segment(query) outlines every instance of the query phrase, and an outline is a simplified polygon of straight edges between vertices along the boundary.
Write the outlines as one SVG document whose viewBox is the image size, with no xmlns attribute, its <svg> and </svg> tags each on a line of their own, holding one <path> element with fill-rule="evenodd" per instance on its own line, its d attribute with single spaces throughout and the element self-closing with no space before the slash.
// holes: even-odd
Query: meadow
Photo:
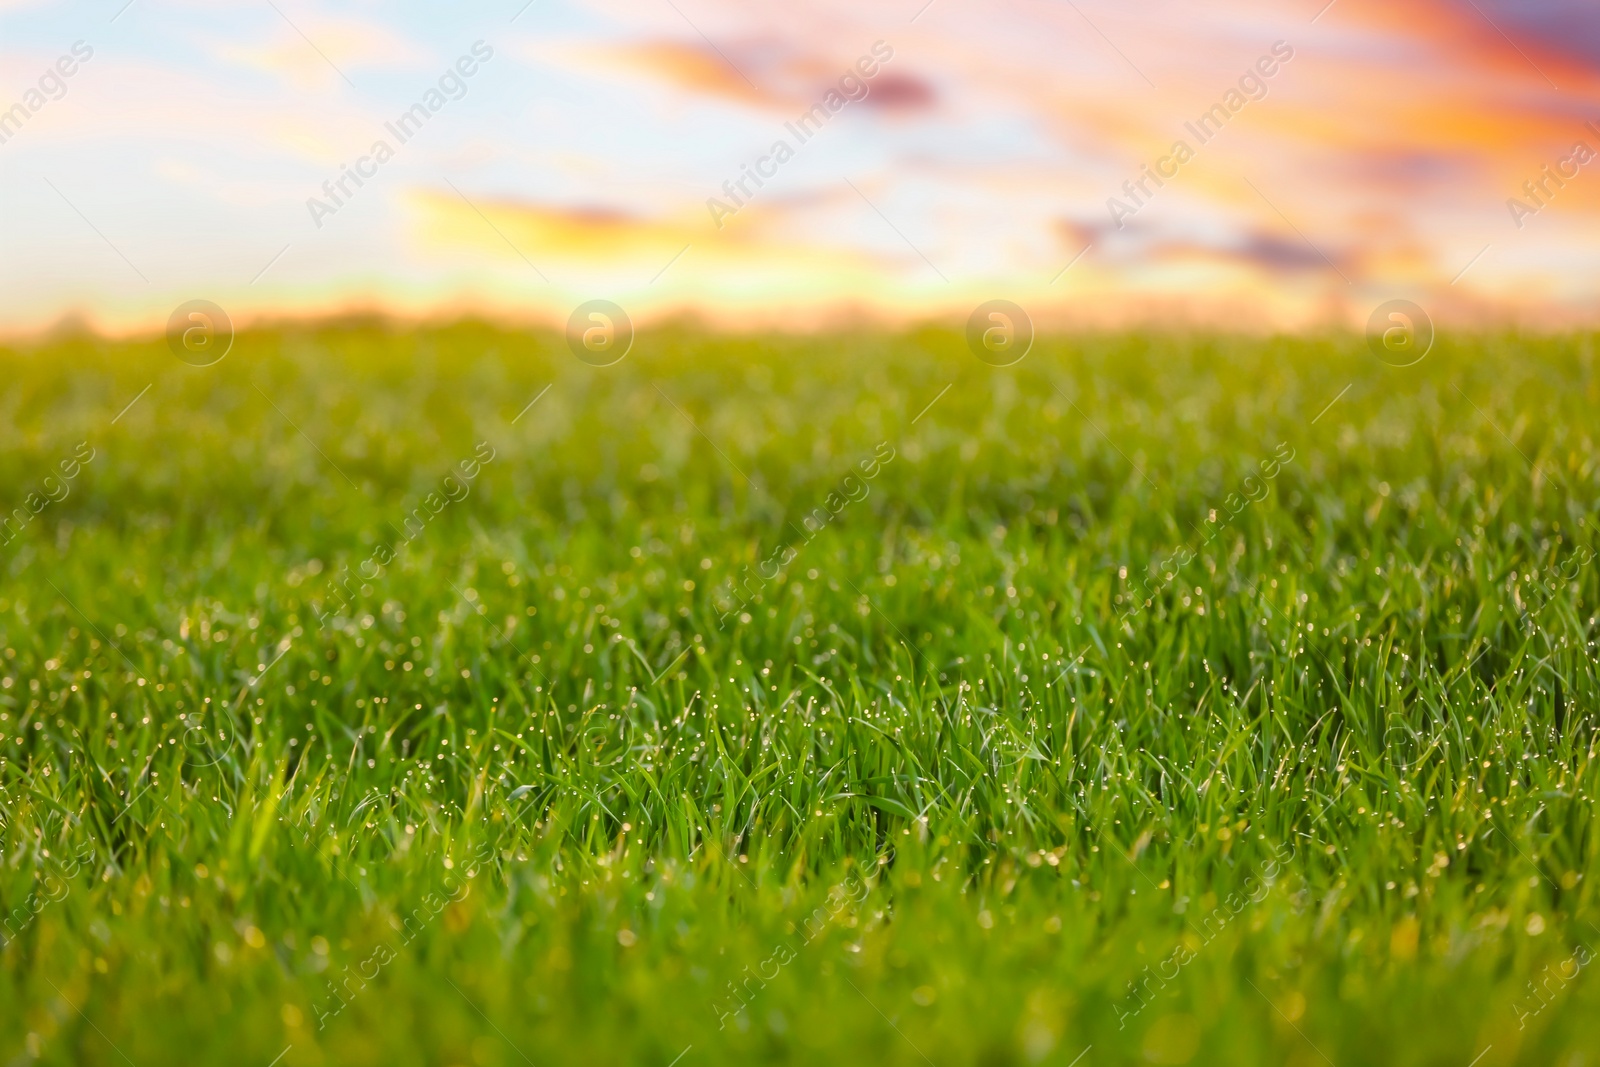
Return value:
<svg viewBox="0 0 1600 1067">
<path fill-rule="evenodd" d="M 1444 335 L 1420 364 L 1389 367 L 1356 335 L 1290 338 L 1116 334 L 1045 338 L 1014 368 L 981 364 L 952 330 L 723 338 L 681 323 L 644 330 L 625 361 L 600 369 L 574 359 L 558 336 L 467 322 L 423 328 L 357 320 L 253 329 L 209 368 L 179 363 L 160 339 L 114 342 L 76 333 L 0 350 L 0 750 L 0 1064 L 463 1065 L 798 1063 L 1544 1066 L 1600 1063 L 1595 819 L 1597 426 L 1595 336 Z"/>
</svg>

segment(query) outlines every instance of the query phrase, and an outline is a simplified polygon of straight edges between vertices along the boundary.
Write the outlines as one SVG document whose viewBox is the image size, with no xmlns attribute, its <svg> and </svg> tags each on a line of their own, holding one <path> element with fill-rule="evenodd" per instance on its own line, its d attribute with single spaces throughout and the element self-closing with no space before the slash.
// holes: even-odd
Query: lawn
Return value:
<svg viewBox="0 0 1600 1067">
<path fill-rule="evenodd" d="M 626 360 L 600 369 L 573 358 L 557 335 L 355 321 L 247 331 L 213 367 L 179 363 L 163 344 L 73 336 L 0 352 L 0 656 L 0 1064 L 463 1065 L 806 1063 L 921 1064 L 1532 1065 L 1600 1063 L 1596 831 L 1597 373 L 1593 336 L 1449 335 L 1413 367 L 1385 365 L 1357 338 L 1043 337 L 1016 367 L 986 366 L 950 331 L 725 338 L 676 324 L 643 331 Z"/>
</svg>

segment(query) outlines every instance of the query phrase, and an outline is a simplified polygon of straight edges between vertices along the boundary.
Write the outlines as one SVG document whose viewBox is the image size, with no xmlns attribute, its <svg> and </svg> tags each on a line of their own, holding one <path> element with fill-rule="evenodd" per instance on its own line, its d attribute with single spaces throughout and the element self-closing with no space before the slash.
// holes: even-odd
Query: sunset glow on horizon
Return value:
<svg viewBox="0 0 1600 1067">
<path fill-rule="evenodd" d="M 687 313 L 717 326 L 810 329 L 851 315 L 890 322 L 962 318 L 983 299 L 1013 299 L 1046 325 L 1205 324 L 1253 329 L 1359 325 L 1382 299 L 1413 298 L 1442 321 L 1553 328 L 1596 321 L 1600 251 L 1600 39 L 1569 0 L 1433 0 L 1401 7 L 1365 0 L 1189 5 L 944 0 L 770 8 L 707 0 L 576 3 L 514 0 L 470 13 L 364 3 L 55 5 L 3 2 L 0 97 L 0 176 L 10 208 L 0 269 L 0 334 L 31 334 L 69 317 L 112 332 L 157 330 L 179 302 L 208 298 L 241 322 L 360 309 L 417 317 L 476 314 L 513 322 L 559 323 L 583 300 L 614 299 L 641 322 Z"/>
</svg>

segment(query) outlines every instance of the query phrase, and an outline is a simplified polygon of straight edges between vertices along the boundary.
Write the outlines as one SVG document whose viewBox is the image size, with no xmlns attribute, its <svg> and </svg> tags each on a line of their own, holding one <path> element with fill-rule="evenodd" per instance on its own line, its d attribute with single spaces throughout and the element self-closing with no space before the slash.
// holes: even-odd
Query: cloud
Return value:
<svg viewBox="0 0 1600 1067">
<path fill-rule="evenodd" d="M 349 77 L 366 70 L 426 68 L 430 63 L 429 52 L 380 22 L 285 8 L 285 17 L 275 16 L 269 32 L 234 40 L 213 34 L 206 39 L 207 46 L 222 59 L 279 77 L 299 90 L 322 90 L 341 82 L 340 73 Z"/>
<path fill-rule="evenodd" d="M 700 46 L 667 40 L 658 40 L 598 51 L 596 57 L 632 72 L 646 74 L 679 90 L 761 107 L 776 107 L 787 102 L 782 95 L 761 89 L 727 58 L 709 46 Z"/>
<path fill-rule="evenodd" d="M 242 246 L 238 299 L 299 301 L 353 290 L 408 308 L 465 291 L 557 311 L 573 297 L 623 293 L 652 307 L 816 319 L 839 306 L 960 318 L 981 297 L 1091 301 L 1097 313 L 1146 308 L 1151 292 L 1192 309 L 1249 301 L 1290 325 L 1328 315 L 1336 289 L 1355 317 L 1374 289 L 1444 287 L 1487 245 L 1494 246 L 1450 292 L 1515 308 L 1560 301 L 1595 308 L 1600 271 L 1600 164 L 1585 169 L 1518 230 L 1505 204 L 1582 139 L 1599 149 L 1600 34 L 1589 0 L 1341 0 L 1312 25 L 1309 11 L 1273 0 L 1128 5 L 1105 0 L 936 3 L 911 24 L 853 0 L 776 5 L 717 0 L 639 8 L 622 0 L 576 0 L 539 25 L 533 11 L 491 39 L 501 60 L 332 227 L 311 230 L 303 204 L 319 183 L 362 151 L 472 38 L 446 11 L 403 7 L 374 24 L 363 13 L 324 14 L 279 0 L 298 32 L 269 8 L 176 3 L 130 10 L 150 32 L 108 39 L 55 103 L 4 148 L 16 205 L 10 261 L 46 266 L 0 277 L 0 327 L 99 303 L 162 322 L 172 299 L 232 284 L 211 265 Z M 703 206 L 881 39 L 895 51 L 870 90 L 810 141 L 719 232 Z M 1118 231 L 1105 202 L 1159 158 L 1279 40 L 1295 57 Z M 25 75 L 79 35 L 69 10 L 30 5 L 5 53 Z M 83 210 L 157 280 L 157 295 L 114 257 L 90 270 L 60 251 L 82 237 L 86 264 L 109 255 L 38 177 L 69 175 Z M 296 246 L 252 289 L 260 264 L 292 240 Z M 1095 247 L 1051 288 L 1050 281 L 1088 244 Z M 349 92 L 317 49 L 361 87 Z M 461 202 L 445 179 L 472 196 L 482 215 Z"/>
<path fill-rule="evenodd" d="M 920 111 L 932 109 L 936 103 L 936 93 L 931 83 L 913 74 L 896 71 L 884 71 L 871 80 L 871 90 L 862 103 L 869 108 L 903 111 Z"/>
<path fill-rule="evenodd" d="M 1469 22 L 1476 16 L 1489 24 L 1496 34 L 1505 34 L 1512 49 L 1525 49 L 1530 63 L 1545 58 L 1563 66 L 1577 65 L 1592 73 L 1600 71 L 1600 25 L 1594 5 L 1586 0 L 1451 0 L 1450 6 L 1458 17 Z"/>
</svg>

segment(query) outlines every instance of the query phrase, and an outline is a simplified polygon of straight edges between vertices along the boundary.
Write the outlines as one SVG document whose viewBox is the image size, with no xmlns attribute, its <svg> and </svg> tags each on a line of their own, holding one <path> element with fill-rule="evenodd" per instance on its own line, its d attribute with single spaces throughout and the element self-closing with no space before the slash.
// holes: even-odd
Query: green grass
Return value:
<svg viewBox="0 0 1600 1067">
<path fill-rule="evenodd" d="M 1600 944 L 1595 831 L 1597 401 L 1594 338 L 1446 337 L 1421 365 L 1385 367 L 1356 339 L 1048 338 L 1017 368 L 985 367 L 950 333 L 715 340 L 683 327 L 649 332 L 617 367 L 584 366 L 554 339 L 469 325 L 405 331 L 360 323 L 246 333 L 215 367 L 181 365 L 160 344 L 69 339 L 0 354 L 0 507 L 41 507 L 0 551 L 0 937 L 0 1063 L 99 1064 L 337 1064 L 710 1063 L 1405 1065 L 1585 1064 L 1600 1058 L 1600 995 L 1586 965 Z"/>
</svg>

